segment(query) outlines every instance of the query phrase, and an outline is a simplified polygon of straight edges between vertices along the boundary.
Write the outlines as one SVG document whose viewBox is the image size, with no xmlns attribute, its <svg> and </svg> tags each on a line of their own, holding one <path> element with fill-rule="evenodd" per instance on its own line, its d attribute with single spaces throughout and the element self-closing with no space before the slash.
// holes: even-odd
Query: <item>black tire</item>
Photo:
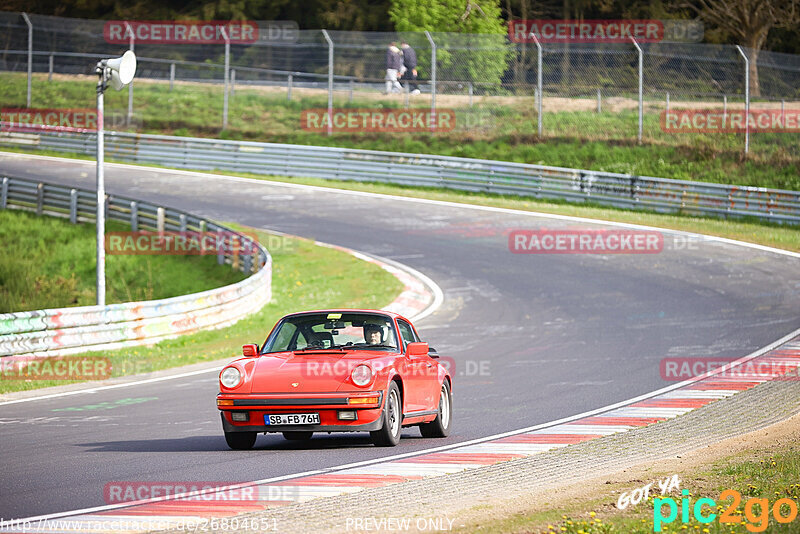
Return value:
<svg viewBox="0 0 800 534">
<path fill-rule="evenodd" d="M 250 450 L 254 445 L 256 440 L 257 434 L 256 432 L 225 432 L 225 438 L 228 445 L 231 449 L 238 450 Z"/>
<path fill-rule="evenodd" d="M 313 435 L 313 431 L 285 431 L 287 432 L 282 432 L 283 436 L 286 440 L 295 441 L 305 441 L 310 439 Z"/>
<path fill-rule="evenodd" d="M 446 437 L 449 435 L 452 419 L 452 398 L 450 390 L 449 383 L 445 380 L 440 391 L 438 414 L 434 420 L 428 423 L 424 423 L 420 425 L 420 431 L 422 436 L 428 438 L 437 438 Z"/>
<path fill-rule="evenodd" d="M 382 428 L 378 430 L 370 432 L 373 443 L 377 446 L 396 446 L 400 440 L 402 425 L 402 401 L 397 383 L 393 381 L 391 381 L 387 391 L 385 405 L 382 415 L 383 423 Z"/>
</svg>

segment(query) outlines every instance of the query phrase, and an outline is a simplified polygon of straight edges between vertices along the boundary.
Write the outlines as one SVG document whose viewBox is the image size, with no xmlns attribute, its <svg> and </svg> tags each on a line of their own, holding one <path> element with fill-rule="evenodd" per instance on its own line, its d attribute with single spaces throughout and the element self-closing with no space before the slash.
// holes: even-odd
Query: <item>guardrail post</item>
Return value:
<svg viewBox="0 0 800 534">
<path fill-rule="evenodd" d="M 175 77 L 175 67 L 176 69 L 175 63 L 171 63 L 170 65 L 169 84 L 169 90 L 170 92 L 174 89 L 173 88 Z"/>
<path fill-rule="evenodd" d="M 638 53 L 638 134 L 637 139 L 638 143 L 642 143 L 643 117 L 643 51 L 633 36 L 630 37 Z"/>
<path fill-rule="evenodd" d="M 78 201 L 78 191 L 74 188 L 70 190 L 70 221 L 72 224 L 76 224 L 78 215 L 77 211 Z"/>
<path fill-rule="evenodd" d="M 744 60 L 745 64 L 745 142 L 745 147 L 744 152 L 746 156 L 749 152 L 749 145 L 750 131 L 749 126 L 750 122 L 749 117 L 750 102 L 749 59 L 743 50 L 741 46 L 737 45 L 735 46 Z"/>
<path fill-rule="evenodd" d="M 179 230 L 182 234 L 186 232 L 187 228 L 187 224 L 186 215 L 184 214 L 180 214 L 179 219 Z"/>
<path fill-rule="evenodd" d="M 2 188 L 0 191 L 0 209 L 6 209 L 7 207 L 8 194 L 9 178 L 7 177 L 3 177 L 2 182 Z"/>
<path fill-rule="evenodd" d="M 326 29 L 321 29 L 322 33 L 328 44 L 328 119 L 327 134 L 332 136 L 332 125 L 333 119 L 332 115 L 333 107 L 333 89 L 334 55 L 334 44 Z"/>
<path fill-rule="evenodd" d="M 157 232 L 161 233 L 165 231 L 165 209 L 162 207 L 157 207 L 156 214 L 157 215 L 156 220 L 156 226 Z"/>
<path fill-rule="evenodd" d="M 23 12 L 22 16 L 28 28 L 28 47 L 27 84 L 27 108 L 31 108 L 31 94 L 32 72 L 32 60 L 33 38 L 33 26 L 27 14 Z"/>
<path fill-rule="evenodd" d="M 287 78 L 287 100 L 291 101 L 292 99 L 292 90 L 293 78 L 292 74 L 289 74 Z"/>
<path fill-rule="evenodd" d="M 252 254 L 246 252 L 243 256 L 243 272 L 252 272 Z M 248 249 L 254 245 L 247 240 L 243 245 L 245 248 L 245 250 L 250 250 Z"/>
<path fill-rule="evenodd" d="M 43 210 L 44 194 L 44 183 L 39 183 L 37 187 L 37 202 L 36 215 L 42 215 Z"/>
<path fill-rule="evenodd" d="M 204 220 L 200 220 L 198 224 L 199 231 L 202 235 L 203 234 L 207 231 L 207 222 Z"/>
<path fill-rule="evenodd" d="M 49 57 L 48 68 L 48 81 L 52 81 L 53 72 L 54 68 L 54 55 L 50 53 Z"/>
<path fill-rule="evenodd" d="M 638 177 L 632 176 L 630 184 L 630 195 L 635 204 L 639 202 L 638 193 L 639 188 L 638 181 Z"/>
<path fill-rule="evenodd" d="M 135 201 L 130 201 L 130 223 L 132 232 L 138 232 L 138 203 Z"/>
<path fill-rule="evenodd" d="M 225 262 L 225 254 L 227 245 L 225 241 L 227 237 L 222 233 L 217 230 L 217 235 L 215 240 L 217 249 L 217 260 L 219 265 L 223 265 Z"/>
</svg>

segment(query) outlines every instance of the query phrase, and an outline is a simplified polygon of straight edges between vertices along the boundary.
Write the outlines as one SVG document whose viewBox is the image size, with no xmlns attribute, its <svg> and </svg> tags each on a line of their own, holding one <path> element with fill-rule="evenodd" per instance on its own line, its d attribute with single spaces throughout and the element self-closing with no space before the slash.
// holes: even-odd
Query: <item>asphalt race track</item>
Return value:
<svg viewBox="0 0 800 534">
<path fill-rule="evenodd" d="M 318 436 L 304 446 L 285 441 L 280 435 L 260 436 L 253 451 L 231 451 L 226 447 L 214 401 L 217 385 L 215 372 L 149 384 L 0 407 L 1 436 L 0 518 L 17 518 L 103 505 L 103 485 L 116 481 L 249 481 L 333 466 L 468 440 L 558 419 L 642 394 L 670 384 L 660 378 L 659 363 L 664 357 L 742 357 L 797 328 L 800 320 L 800 260 L 766 251 L 712 241 L 690 241 L 665 234 L 663 252 L 656 254 L 512 254 L 508 247 L 508 230 L 597 226 L 586 223 L 375 196 L 225 178 L 212 179 L 187 173 L 108 165 L 106 169 L 106 192 L 157 202 L 208 217 L 303 236 L 400 261 L 428 275 L 444 290 L 445 302 L 439 310 L 416 324 L 423 338 L 441 353 L 456 359 L 454 432 L 445 440 L 422 440 L 417 429 L 407 429 L 399 447 L 375 448 L 364 434 Z M 15 176 L 94 189 L 94 164 L 0 153 L 0 171 Z"/>
</svg>

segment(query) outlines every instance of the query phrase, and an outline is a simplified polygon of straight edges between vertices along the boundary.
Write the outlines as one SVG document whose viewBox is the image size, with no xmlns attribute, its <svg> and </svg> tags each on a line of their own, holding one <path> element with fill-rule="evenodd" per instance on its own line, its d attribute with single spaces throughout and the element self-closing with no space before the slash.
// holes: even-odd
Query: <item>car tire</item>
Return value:
<svg viewBox="0 0 800 534">
<path fill-rule="evenodd" d="M 256 432 L 225 432 L 225 438 L 229 447 L 234 450 L 250 450 L 254 445 L 256 440 L 257 434 Z"/>
<path fill-rule="evenodd" d="M 305 441 L 310 439 L 313 435 L 313 431 L 285 431 L 287 432 L 282 432 L 283 436 L 286 440 L 295 441 Z"/>
<path fill-rule="evenodd" d="M 439 438 L 449 436 L 452 418 L 452 397 L 448 381 L 445 380 L 440 391 L 438 411 L 437 417 L 432 421 L 428 423 L 424 423 L 420 425 L 420 431 L 422 436 L 428 438 Z"/>
<path fill-rule="evenodd" d="M 385 406 L 382 414 L 383 424 L 380 430 L 370 432 L 373 443 L 377 446 L 395 446 L 399 443 L 400 439 L 402 424 L 402 399 L 396 382 L 391 381 L 387 390 Z"/>
</svg>

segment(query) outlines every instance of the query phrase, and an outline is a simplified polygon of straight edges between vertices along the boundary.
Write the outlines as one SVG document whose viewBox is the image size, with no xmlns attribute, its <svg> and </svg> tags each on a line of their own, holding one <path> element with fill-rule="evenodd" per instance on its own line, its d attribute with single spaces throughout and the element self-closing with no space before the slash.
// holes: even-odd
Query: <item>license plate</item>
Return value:
<svg viewBox="0 0 800 534">
<path fill-rule="evenodd" d="M 308 413 L 306 414 L 268 414 L 264 415 L 265 425 L 297 425 L 320 424 L 320 418 L 319 413 Z"/>
</svg>

